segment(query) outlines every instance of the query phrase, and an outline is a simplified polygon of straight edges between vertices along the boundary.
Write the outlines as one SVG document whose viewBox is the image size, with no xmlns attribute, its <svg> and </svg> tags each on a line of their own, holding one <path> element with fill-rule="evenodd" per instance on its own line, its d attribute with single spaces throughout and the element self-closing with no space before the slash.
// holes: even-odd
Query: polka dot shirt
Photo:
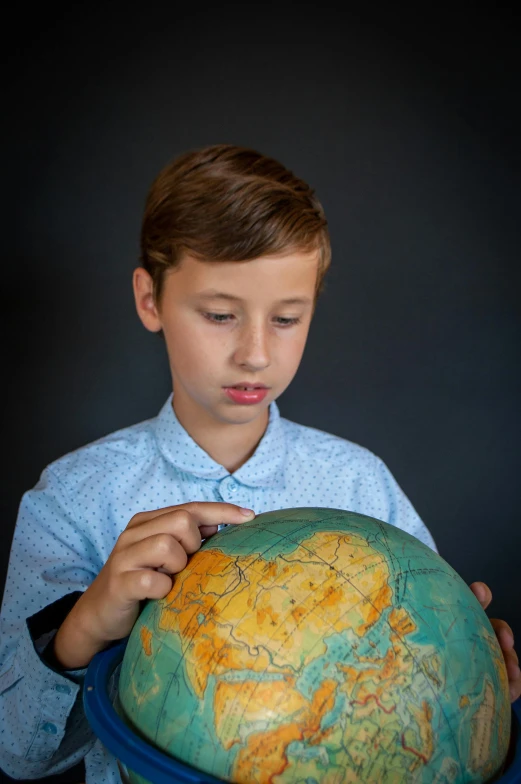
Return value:
<svg viewBox="0 0 521 784">
<path fill-rule="evenodd" d="M 436 551 L 433 538 L 383 462 L 368 450 L 342 438 L 283 419 L 275 402 L 271 404 L 268 428 L 252 457 L 233 474 L 213 460 L 187 433 L 174 415 L 171 395 L 157 417 L 109 435 L 58 459 L 44 470 L 37 485 L 23 496 L 14 535 L 1 614 L 0 641 L 0 768 L 15 778 L 29 778 L 57 773 L 85 758 L 88 783 L 120 784 L 117 762 L 93 735 L 83 712 L 81 694 L 84 671 L 57 672 L 43 661 L 40 654 L 57 629 L 48 628 L 35 640 L 26 620 L 68 593 L 85 590 L 99 572 L 132 516 L 139 512 L 194 501 L 224 501 L 253 509 L 256 513 L 285 508 L 315 506 L 351 510 L 381 519 L 407 531 Z"/>
</svg>

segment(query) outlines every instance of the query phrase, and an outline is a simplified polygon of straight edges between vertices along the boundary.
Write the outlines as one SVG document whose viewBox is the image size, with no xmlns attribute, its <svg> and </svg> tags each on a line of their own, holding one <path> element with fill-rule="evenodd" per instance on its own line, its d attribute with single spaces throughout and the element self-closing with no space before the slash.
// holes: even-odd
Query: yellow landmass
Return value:
<svg viewBox="0 0 521 784">
<path fill-rule="evenodd" d="M 145 626 L 140 627 L 140 635 L 143 652 L 148 656 L 152 656 L 152 632 Z"/>
<path fill-rule="evenodd" d="M 307 709 L 307 702 L 300 692 L 295 689 L 295 678 L 287 678 L 281 680 L 232 682 L 220 680 L 216 687 L 214 699 L 214 712 L 220 739 L 227 750 L 240 740 L 240 726 L 255 724 L 278 723 L 288 716 L 296 717 Z"/>
<path fill-rule="evenodd" d="M 416 631 L 416 625 L 404 608 L 393 608 L 389 615 L 389 625 L 394 632 L 400 636 L 404 636 L 413 632 Z"/>
<path fill-rule="evenodd" d="M 487 682 L 485 688 L 484 695 L 480 705 L 473 717 L 471 723 L 471 729 L 472 731 L 468 764 L 469 768 L 474 772 L 484 772 L 487 767 L 491 756 L 490 752 L 491 748 L 492 732 L 494 727 L 495 701 L 494 691 L 491 684 Z"/>
<path fill-rule="evenodd" d="M 471 725 L 472 736 L 470 745 L 468 767 L 475 772 L 479 771 L 482 776 L 489 778 L 497 773 L 507 754 L 511 730 L 511 717 L 508 676 L 503 655 L 496 636 L 492 630 L 483 626 L 480 635 L 481 641 L 486 642 L 494 664 L 499 684 L 498 688 L 487 680 L 479 706 L 472 718 Z"/>
<path fill-rule="evenodd" d="M 411 680 L 412 663 L 407 655 L 408 651 L 402 640 L 398 635 L 391 633 L 390 638 L 391 644 L 383 657 L 358 657 L 355 663 L 346 665 L 338 663 L 337 666 L 346 676 L 342 689 L 347 695 L 351 704 L 355 706 L 365 706 L 372 702 L 373 706 L 372 710 L 376 708 L 389 714 L 397 708 L 395 700 L 399 695 L 399 689 L 409 684 Z"/>
<path fill-rule="evenodd" d="M 432 708 L 425 699 L 420 707 L 413 704 L 409 706 L 411 713 L 415 720 L 417 725 L 417 731 L 408 729 L 402 734 L 402 745 L 405 750 L 415 756 L 415 759 L 411 761 L 410 770 L 416 769 L 421 763 L 425 764 L 431 759 L 434 749 L 434 740 L 431 722 L 432 716 Z"/>
<path fill-rule="evenodd" d="M 199 697 L 204 694 L 209 673 L 219 674 L 232 669 L 250 669 L 256 672 L 275 671 L 291 674 L 324 651 L 323 636 L 351 629 L 361 638 L 390 605 L 392 593 L 388 583 L 388 567 L 382 556 L 369 547 L 361 537 L 342 535 L 332 532 L 321 532 L 313 535 L 312 547 L 301 547 L 284 559 L 268 561 L 256 555 L 234 559 L 215 549 L 201 550 L 192 557 L 190 568 L 177 577 L 170 593 L 162 601 L 161 628 L 176 631 L 187 644 L 185 655 L 188 675 Z M 341 576 L 334 567 L 336 562 L 342 564 Z"/>
<path fill-rule="evenodd" d="M 356 757 L 356 764 L 364 767 L 364 781 L 380 784 L 383 769 L 374 764 L 375 748 L 403 755 L 404 765 L 413 769 L 427 762 L 433 753 L 432 712 L 426 699 L 418 706 L 408 706 L 407 733 L 402 732 L 404 717 L 396 714 L 401 689 L 412 684 L 415 665 L 405 638 L 417 629 L 412 619 L 403 608 L 391 608 L 392 595 L 387 562 L 361 536 L 318 531 L 290 554 L 269 562 L 256 554 L 233 559 L 217 549 L 201 550 L 192 557 L 189 568 L 176 577 L 172 590 L 161 604 L 160 628 L 174 631 L 186 642 L 183 652 L 187 674 L 197 695 L 203 697 L 211 674 L 217 678 L 214 699 L 215 730 L 226 749 L 240 743 L 233 778 L 238 782 L 277 784 L 293 781 L 293 764 L 286 752 L 289 743 L 300 740 L 318 746 L 334 733 L 337 749 L 349 748 L 351 762 L 346 757 L 341 769 L 345 771 Z M 342 685 L 333 680 L 324 680 L 309 701 L 295 688 L 295 678 L 302 668 L 325 652 L 324 640 L 337 632 L 363 638 L 384 612 L 388 610 L 388 647 L 383 655 L 361 656 L 354 651 L 353 663 L 335 662 L 335 669 L 346 676 Z M 352 715 L 339 727 L 320 730 L 321 719 L 332 707 L 336 693 L 344 693 Z M 230 678 L 234 671 L 264 674 L 261 681 Z M 439 663 L 434 659 L 424 674 L 435 680 Z M 332 772 L 330 782 L 349 781 Z"/>
<path fill-rule="evenodd" d="M 333 708 L 334 694 L 338 684 L 327 680 L 322 682 L 310 702 L 297 693 L 290 694 L 289 703 L 285 700 L 278 705 L 278 720 L 282 722 L 275 729 L 252 732 L 247 736 L 246 745 L 239 751 L 234 768 L 234 780 L 239 784 L 250 784 L 254 781 L 258 784 L 270 784 L 275 776 L 282 774 L 289 763 L 285 750 L 292 741 L 310 739 L 319 729 L 323 716 Z M 293 716 L 291 708 L 298 705 L 298 714 Z M 246 701 L 243 708 L 246 713 L 250 708 Z M 284 718 L 290 716 L 292 720 L 282 723 Z"/>
</svg>

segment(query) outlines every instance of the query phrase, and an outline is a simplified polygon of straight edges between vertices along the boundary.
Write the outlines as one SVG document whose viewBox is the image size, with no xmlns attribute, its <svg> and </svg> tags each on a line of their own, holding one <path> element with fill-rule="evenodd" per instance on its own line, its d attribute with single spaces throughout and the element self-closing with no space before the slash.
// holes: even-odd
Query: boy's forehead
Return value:
<svg viewBox="0 0 521 784">
<path fill-rule="evenodd" d="M 203 300 L 214 299 L 242 300 L 267 296 L 278 300 L 313 301 L 318 269 L 318 252 L 297 252 L 280 255 L 263 256 L 249 261 L 201 261 L 188 255 L 184 256 L 180 265 L 171 271 L 172 283 L 178 291 Z"/>
</svg>

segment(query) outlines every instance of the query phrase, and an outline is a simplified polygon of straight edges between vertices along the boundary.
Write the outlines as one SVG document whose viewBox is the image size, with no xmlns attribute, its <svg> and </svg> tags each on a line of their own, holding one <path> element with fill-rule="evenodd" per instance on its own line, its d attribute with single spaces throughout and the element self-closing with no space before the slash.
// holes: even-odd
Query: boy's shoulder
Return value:
<svg viewBox="0 0 521 784">
<path fill-rule="evenodd" d="M 324 462 L 332 464 L 339 462 L 345 465 L 346 459 L 369 461 L 378 460 L 377 456 L 369 449 L 357 443 L 337 435 L 281 417 L 281 422 L 284 428 L 286 443 L 293 452 L 300 455 L 307 460 Z"/>
<path fill-rule="evenodd" d="M 69 452 L 50 463 L 46 468 L 60 479 L 74 482 L 83 480 L 88 477 L 101 472 L 108 474 L 115 470 L 119 470 L 129 465 L 148 460 L 155 452 L 154 426 L 155 418 L 152 418 L 117 430 Z"/>
</svg>

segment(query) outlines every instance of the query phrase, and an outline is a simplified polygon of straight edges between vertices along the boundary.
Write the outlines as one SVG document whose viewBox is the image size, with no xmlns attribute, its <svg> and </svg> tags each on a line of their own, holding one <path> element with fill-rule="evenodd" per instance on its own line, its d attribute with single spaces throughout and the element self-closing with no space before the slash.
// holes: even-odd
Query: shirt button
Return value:
<svg viewBox="0 0 521 784">
<path fill-rule="evenodd" d="M 237 486 L 234 484 L 232 484 L 229 489 L 230 489 L 230 492 L 234 494 L 237 492 Z"/>
<path fill-rule="evenodd" d="M 53 723 L 47 722 L 42 726 L 42 730 L 47 733 L 52 734 L 57 734 L 57 727 Z"/>
<path fill-rule="evenodd" d="M 72 689 L 68 686 L 63 684 L 58 684 L 55 686 L 55 690 L 60 693 L 66 694 L 70 694 Z"/>
</svg>

